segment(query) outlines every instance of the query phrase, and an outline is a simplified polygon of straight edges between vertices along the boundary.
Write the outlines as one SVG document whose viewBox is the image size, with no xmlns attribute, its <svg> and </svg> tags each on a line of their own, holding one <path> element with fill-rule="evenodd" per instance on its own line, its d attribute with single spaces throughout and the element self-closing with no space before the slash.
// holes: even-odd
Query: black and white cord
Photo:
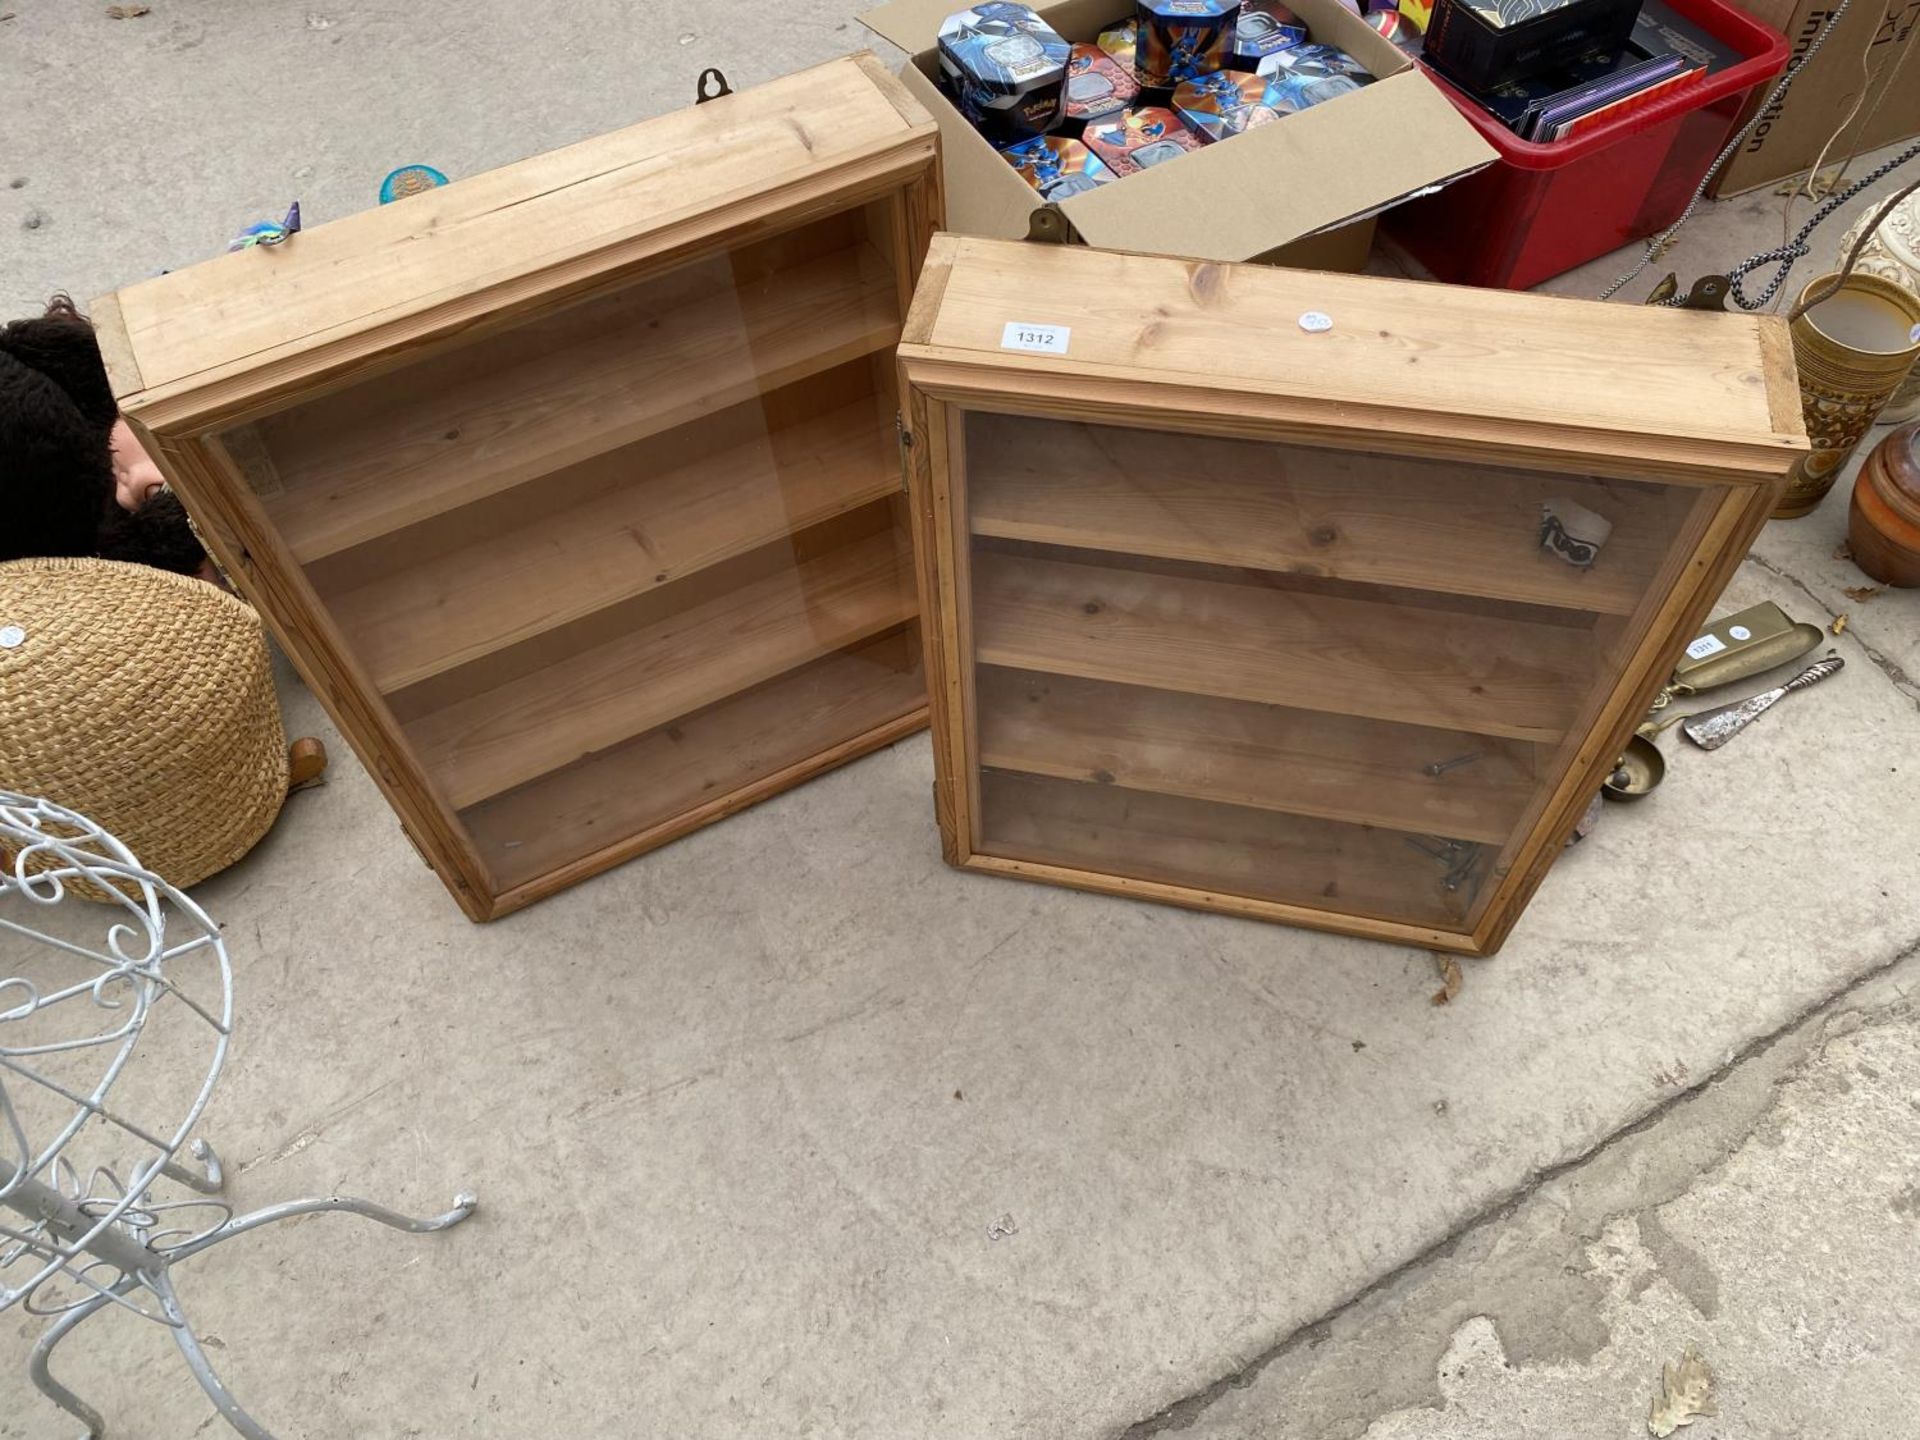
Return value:
<svg viewBox="0 0 1920 1440">
<path fill-rule="evenodd" d="M 1826 198 L 1791 241 L 1742 261 L 1728 271 L 1733 302 L 1744 310 L 1755 311 L 1770 303 L 1785 282 L 1793 266 L 1811 253 L 1807 241 L 1818 225 L 1860 193 L 1920 154 L 1919 141 L 1854 183 Z M 1599 299 L 1611 298 L 1641 274 L 1690 220 L 1716 175 L 1739 149 L 1762 118 L 1774 112 L 1798 75 L 1813 60 L 1850 7 L 1852 0 L 1841 0 L 1806 50 L 1790 60 L 1784 73 L 1744 126 L 1730 139 L 1703 176 L 1679 219 L 1649 241 L 1640 260 L 1600 294 Z M 1770 264 L 1778 268 L 1758 297 L 1748 299 L 1742 287 L 1744 277 Z M 1684 301 L 1686 291 L 1682 290 L 1660 304 L 1677 307 Z"/>
</svg>

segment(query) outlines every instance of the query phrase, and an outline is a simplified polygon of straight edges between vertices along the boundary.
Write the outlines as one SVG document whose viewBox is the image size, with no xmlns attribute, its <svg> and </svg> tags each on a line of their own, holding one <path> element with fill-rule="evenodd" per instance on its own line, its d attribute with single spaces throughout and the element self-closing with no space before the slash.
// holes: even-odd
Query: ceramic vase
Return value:
<svg viewBox="0 0 1920 1440">
<path fill-rule="evenodd" d="M 1855 563 L 1873 579 L 1895 587 L 1920 587 L 1920 420 L 1901 426 L 1883 439 L 1870 455 L 1855 483 L 1849 515 L 1849 543 Z"/>
<path fill-rule="evenodd" d="M 1813 452 L 1796 466 L 1772 517 L 1792 519 L 1810 512 L 1833 486 L 1846 462 L 1920 356 L 1920 297 L 1881 276 L 1853 273 L 1839 290 L 1792 321 L 1791 333 L 1806 426 Z M 1832 275 L 1814 281 L 1802 292 L 1801 301 L 1832 284 Z"/>
<path fill-rule="evenodd" d="M 1880 224 L 1861 250 L 1854 272 L 1878 275 L 1920 296 L 1920 193 L 1901 202 Z M 1900 423 L 1920 417 L 1920 364 L 1916 364 L 1881 414 L 1882 423 Z M 1845 256 L 1879 207 L 1872 206 L 1841 240 L 1839 255 Z"/>
</svg>

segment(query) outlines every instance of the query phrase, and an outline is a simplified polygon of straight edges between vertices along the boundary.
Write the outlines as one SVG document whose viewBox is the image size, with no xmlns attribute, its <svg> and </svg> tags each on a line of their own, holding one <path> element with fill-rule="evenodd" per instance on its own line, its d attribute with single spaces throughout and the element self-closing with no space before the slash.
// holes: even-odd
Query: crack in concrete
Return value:
<svg viewBox="0 0 1920 1440">
<path fill-rule="evenodd" d="M 261 1164 L 274 1164 L 296 1156 L 322 1140 L 333 1126 L 399 1082 L 395 1080 L 388 1080 L 359 1096 L 336 1107 L 308 1126 L 304 1127 L 272 1153 L 256 1155 L 238 1165 L 234 1175 L 245 1175 Z"/>
<path fill-rule="evenodd" d="M 1636 1215 L 1640 1242 L 1658 1265 L 1659 1271 L 1685 1298 L 1704 1319 L 1711 1320 L 1718 1317 L 1720 1285 L 1718 1275 L 1700 1253 L 1674 1236 L 1659 1217 L 1656 1203 Z M 1751 1138 L 1758 1122 L 1747 1129 L 1745 1137 L 1716 1163 L 1723 1164 Z M 1710 1163 L 1695 1174 L 1693 1184 L 1708 1176 L 1716 1166 Z"/>
<path fill-rule="evenodd" d="M 1871 645 L 1850 627 L 1847 632 L 1871 662 L 1920 706 L 1920 682 L 1916 682 L 1901 665 Z M 1781 566 L 1756 552 L 1750 552 L 1746 559 L 1773 576 L 1797 588 L 1816 606 L 1829 617 L 1828 627 L 1845 612 L 1837 611 L 1817 594 L 1810 585 Z"/>
<path fill-rule="evenodd" d="M 1920 954 L 1920 936 L 1895 953 L 1793 1013 L 1777 1027 L 1748 1041 L 1697 1082 L 1667 1095 L 1640 1117 L 1608 1134 L 1579 1155 L 1530 1175 L 1506 1194 L 1455 1225 L 1428 1247 L 1378 1277 L 1217 1380 L 1112 1434 L 1112 1440 L 1138 1440 L 1190 1427 L 1223 1396 L 1252 1385 L 1266 1368 L 1304 1348 L 1316 1348 L 1332 1339 L 1335 1323 L 1377 1297 L 1456 1254 L 1468 1240 L 1508 1220 L 1553 1183 L 1591 1167 L 1604 1156 L 1647 1135 L 1671 1115 L 1729 1081 L 1742 1068 L 1816 1025 L 1828 1028 L 1765 1085 L 1774 1102 L 1757 1107 L 1748 1122 L 1689 1170 L 1688 1189 L 1715 1174 L 1749 1141 L 1776 1101 L 1781 1087 L 1797 1075 L 1832 1037 L 1832 1024 L 1850 1012 L 1849 1000 Z M 1653 1210 L 1677 1197 L 1663 1194 L 1632 1206 L 1609 1210 L 1604 1218 Z M 1895 1012 L 1910 1003 L 1903 997 L 1858 1013 Z"/>
<path fill-rule="evenodd" d="M 1809 584 L 1757 551 L 1750 551 L 1745 562 L 1754 564 L 1773 576 L 1790 584 L 1799 590 L 1832 619 L 1838 618 L 1838 613 L 1812 589 Z"/>
</svg>

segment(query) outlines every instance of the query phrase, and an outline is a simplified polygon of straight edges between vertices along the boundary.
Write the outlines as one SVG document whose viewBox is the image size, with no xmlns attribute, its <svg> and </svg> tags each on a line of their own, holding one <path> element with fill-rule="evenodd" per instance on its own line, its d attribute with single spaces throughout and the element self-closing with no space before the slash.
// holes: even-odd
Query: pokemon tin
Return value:
<svg viewBox="0 0 1920 1440">
<path fill-rule="evenodd" d="M 1086 145 L 1118 176 L 1126 176 L 1201 148 L 1201 142 L 1172 111 L 1163 107 L 1141 107 L 1088 126 L 1085 136 Z"/>
<path fill-rule="evenodd" d="M 1100 48 L 1130 71 L 1134 70 L 1137 57 L 1139 26 L 1136 19 L 1129 20 L 1101 31 L 1096 42 Z"/>
<path fill-rule="evenodd" d="M 1273 81 L 1272 102 L 1284 112 L 1299 111 L 1352 92 L 1373 81 L 1371 74 L 1353 57 L 1333 46 L 1322 44 L 1307 44 L 1280 51 L 1262 61 L 1259 72 Z"/>
<path fill-rule="evenodd" d="M 1274 83 L 1266 77 L 1234 71 L 1219 71 L 1179 85 L 1175 92 L 1175 108 L 1180 118 L 1202 141 L 1213 143 L 1276 120 L 1285 112 L 1278 106 Z"/>
<path fill-rule="evenodd" d="M 1063 95 L 1071 47 L 1029 7 L 996 1 L 951 14 L 940 27 L 938 42 L 941 75 L 961 112 L 993 142 L 1007 143 L 1052 130 L 1063 116 Z"/>
<path fill-rule="evenodd" d="M 1057 200 L 1088 191 L 1115 178 L 1115 173 L 1085 145 L 1076 140 L 1059 135 L 1042 135 L 1026 140 L 1001 152 L 1028 183 L 1047 200 Z"/>
<path fill-rule="evenodd" d="M 1239 12 L 1238 0 L 1136 0 L 1137 44 L 1135 68 L 1143 85 L 1165 87 L 1225 67 Z"/>
<path fill-rule="evenodd" d="M 1242 70 L 1256 70 L 1260 60 L 1274 52 L 1307 42 L 1309 35 L 1307 26 L 1292 10 L 1278 0 L 1243 0 L 1231 49 L 1233 67 Z"/>
<path fill-rule="evenodd" d="M 1065 94 L 1065 114 L 1068 122 L 1091 123 L 1122 111 L 1138 97 L 1139 87 L 1129 64 L 1122 64 L 1098 45 L 1083 43 L 1073 45 L 1068 70 Z"/>
</svg>

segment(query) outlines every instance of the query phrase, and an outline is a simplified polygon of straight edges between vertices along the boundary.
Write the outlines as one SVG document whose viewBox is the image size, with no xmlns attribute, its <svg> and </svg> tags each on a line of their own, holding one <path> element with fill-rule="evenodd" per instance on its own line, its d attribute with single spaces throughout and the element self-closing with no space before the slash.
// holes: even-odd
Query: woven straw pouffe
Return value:
<svg viewBox="0 0 1920 1440">
<path fill-rule="evenodd" d="M 269 830 L 287 795 L 288 757 L 265 637 L 258 616 L 237 598 L 206 582 L 139 565 L 88 559 L 39 559 L 0 563 L 0 788 L 41 797 L 90 817 L 126 844 L 147 870 L 184 889 L 239 860 Z"/>
</svg>

